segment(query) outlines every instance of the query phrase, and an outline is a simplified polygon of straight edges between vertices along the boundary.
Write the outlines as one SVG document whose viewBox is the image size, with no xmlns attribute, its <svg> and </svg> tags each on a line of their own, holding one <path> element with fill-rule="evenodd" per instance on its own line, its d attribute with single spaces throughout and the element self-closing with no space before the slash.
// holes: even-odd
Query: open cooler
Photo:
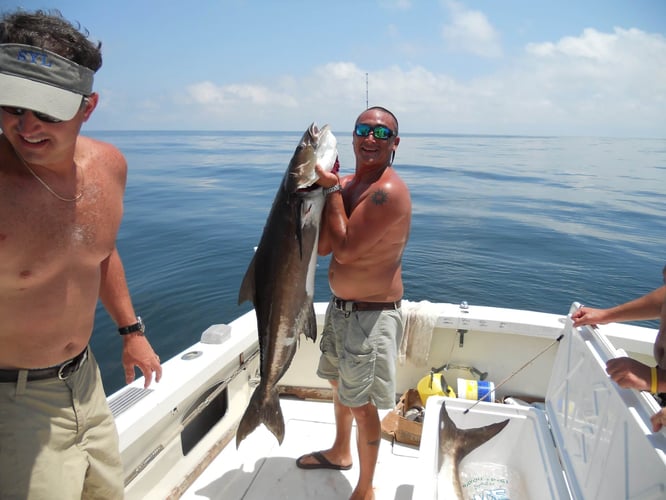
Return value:
<svg viewBox="0 0 666 500">
<path fill-rule="evenodd" d="M 666 431 L 652 432 L 649 417 L 660 409 L 651 394 L 619 388 L 605 373 L 607 359 L 624 355 L 613 347 L 603 334 L 590 327 L 573 328 L 570 318 L 563 331 L 564 337 L 560 342 L 546 397 L 545 411 L 532 407 L 479 402 L 465 415 L 464 410 L 474 405 L 474 401 L 432 395 L 427 402 L 419 455 L 421 479 L 415 485 L 413 498 L 420 500 L 437 498 L 439 434 L 439 412 L 444 402 L 450 417 L 459 428 L 474 428 L 509 419 L 509 424 L 497 435 L 467 455 L 460 463 L 460 480 L 465 498 L 524 500 L 534 498 L 573 499 L 666 499 Z"/>
</svg>

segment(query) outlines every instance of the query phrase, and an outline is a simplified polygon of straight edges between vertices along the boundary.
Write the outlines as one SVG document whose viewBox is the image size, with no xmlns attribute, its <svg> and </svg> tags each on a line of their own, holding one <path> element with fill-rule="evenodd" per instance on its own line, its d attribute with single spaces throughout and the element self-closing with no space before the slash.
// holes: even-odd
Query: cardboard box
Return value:
<svg viewBox="0 0 666 500">
<path fill-rule="evenodd" d="M 415 389 L 408 389 L 401 397 L 395 408 L 382 419 L 381 426 L 383 437 L 402 443 L 419 447 L 423 423 L 405 418 L 405 414 L 408 410 L 418 408 L 423 409 L 418 391 Z"/>
</svg>

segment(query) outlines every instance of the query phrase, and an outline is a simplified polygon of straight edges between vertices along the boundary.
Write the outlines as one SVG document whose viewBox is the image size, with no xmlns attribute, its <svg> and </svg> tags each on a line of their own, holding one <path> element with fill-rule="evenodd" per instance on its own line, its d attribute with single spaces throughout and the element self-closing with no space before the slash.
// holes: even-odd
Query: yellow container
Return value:
<svg viewBox="0 0 666 500">
<path fill-rule="evenodd" d="M 445 392 L 442 386 L 442 380 L 445 380 L 442 373 L 436 373 L 432 374 L 428 374 L 419 381 L 417 385 L 417 389 L 423 405 L 425 406 L 427 398 L 433 395 L 447 396 L 450 397 L 455 398 L 456 394 L 451 386 L 447 385 Z"/>
</svg>

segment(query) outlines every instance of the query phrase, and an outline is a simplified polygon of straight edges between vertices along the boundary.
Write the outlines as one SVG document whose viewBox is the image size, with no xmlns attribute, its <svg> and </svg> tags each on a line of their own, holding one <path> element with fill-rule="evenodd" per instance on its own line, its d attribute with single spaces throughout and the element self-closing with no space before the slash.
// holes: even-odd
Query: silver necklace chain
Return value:
<svg viewBox="0 0 666 500">
<path fill-rule="evenodd" d="M 81 172 L 82 178 L 82 185 L 81 192 L 72 198 L 67 198 L 60 195 L 56 192 L 40 177 L 32 170 L 20 155 L 16 153 L 21 162 L 25 167 L 32 175 L 35 179 L 39 181 L 42 186 L 46 189 L 55 197 L 60 200 L 64 202 L 75 202 L 79 200 L 83 195 L 83 172 Z"/>
</svg>

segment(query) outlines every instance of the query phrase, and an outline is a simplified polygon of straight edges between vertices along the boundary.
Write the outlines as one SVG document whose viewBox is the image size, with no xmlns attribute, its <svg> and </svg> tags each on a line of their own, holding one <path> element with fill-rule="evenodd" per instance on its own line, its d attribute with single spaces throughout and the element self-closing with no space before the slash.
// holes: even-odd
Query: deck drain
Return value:
<svg viewBox="0 0 666 500">
<path fill-rule="evenodd" d="M 204 353 L 201 351 L 189 351 L 181 356 L 181 359 L 186 360 L 190 360 L 195 359 L 201 356 Z"/>
</svg>

